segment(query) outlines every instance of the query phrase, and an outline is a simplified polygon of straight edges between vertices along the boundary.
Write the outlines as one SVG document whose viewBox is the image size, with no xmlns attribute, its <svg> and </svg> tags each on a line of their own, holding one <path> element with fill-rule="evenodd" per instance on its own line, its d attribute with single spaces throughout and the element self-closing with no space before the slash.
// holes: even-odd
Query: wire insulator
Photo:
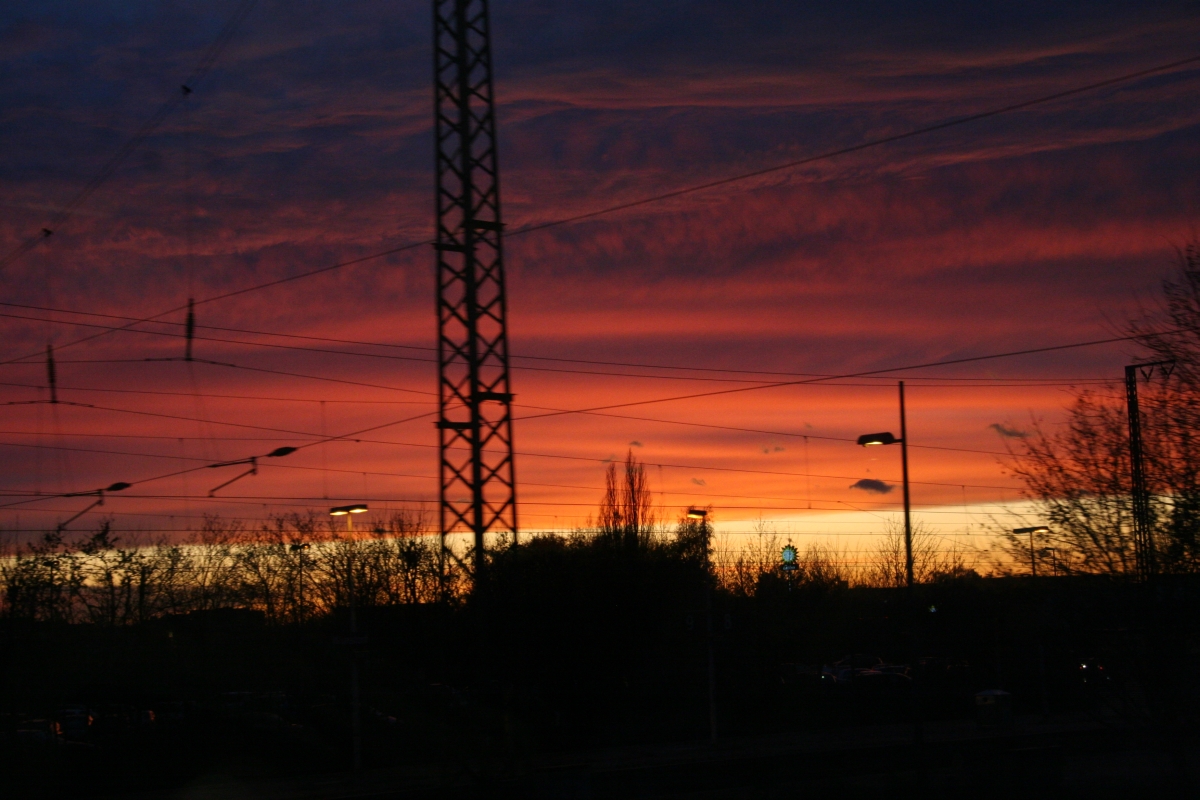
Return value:
<svg viewBox="0 0 1200 800">
<path fill-rule="evenodd" d="M 186 338 L 185 347 L 185 360 L 189 362 L 193 360 L 193 344 L 195 329 L 194 300 L 189 297 L 185 334 Z"/>
<path fill-rule="evenodd" d="M 50 395 L 52 404 L 58 404 L 57 390 L 56 369 L 53 354 L 53 349 L 51 344 L 47 344 L 46 355 L 47 372 Z"/>
</svg>

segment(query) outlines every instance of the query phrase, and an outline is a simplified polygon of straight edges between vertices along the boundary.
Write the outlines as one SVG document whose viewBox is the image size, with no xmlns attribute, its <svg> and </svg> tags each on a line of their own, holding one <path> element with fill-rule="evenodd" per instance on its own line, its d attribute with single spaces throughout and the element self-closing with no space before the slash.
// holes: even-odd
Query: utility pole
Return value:
<svg viewBox="0 0 1200 800">
<path fill-rule="evenodd" d="M 898 381 L 901 438 L 902 479 L 904 514 L 906 585 L 910 606 L 912 602 L 914 579 L 914 563 L 912 547 L 911 510 L 908 465 L 906 417 L 905 403 L 904 381 Z"/>
<path fill-rule="evenodd" d="M 485 538 L 488 533 L 508 533 L 517 541 L 517 521 L 502 236 L 503 232 L 497 159 L 488 0 L 434 0 L 435 151 L 437 232 L 434 246 L 437 256 L 439 348 L 439 442 L 440 452 L 439 515 L 443 559 L 447 534 L 464 529 L 473 533 L 473 566 L 476 576 L 485 568 Z"/>
<path fill-rule="evenodd" d="M 1162 367 L 1165 376 L 1169 376 L 1175 362 L 1167 361 L 1154 362 L 1125 366 L 1125 379 L 1130 449 L 1131 494 L 1137 574 L 1142 581 L 1149 580 L 1157 573 L 1157 562 L 1153 538 L 1149 496 L 1145 474 L 1140 412 L 1138 401 L 1138 380 L 1139 370 L 1147 381 L 1151 379 L 1155 367 Z"/>
<path fill-rule="evenodd" d="M 714 632 L 712 598 L 714 577 L 712 571 L 710 552 L 711 548 L 712 530 L 711 523 L 707 520 L 708 510 L 694 507 L 687 510 L 686 519 L 695 522 L 703 533 L 704 559 L 704 596 L 706 627 L 706 637 L 707 675 L 708 680 L 707 693 L 710 741 L 716 743 L 718 736 L 716 697 L 716 671 L 714 647 Z"/>
</svg>

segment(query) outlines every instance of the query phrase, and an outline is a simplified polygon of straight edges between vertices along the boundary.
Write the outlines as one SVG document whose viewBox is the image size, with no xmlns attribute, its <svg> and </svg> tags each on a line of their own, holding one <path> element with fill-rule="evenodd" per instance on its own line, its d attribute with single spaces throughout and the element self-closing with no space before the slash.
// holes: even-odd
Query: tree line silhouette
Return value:
<svg viewBox="0 0 1200 800">
<path fill-rule="evenodd" d="M 105 521 L 93 534 L 68 540 L 60 531 L 48 532 L 32 543 L 11 550 L 0 562 L 5 614 L 14 618 L 68 623 L 83 622 L 112 626 L 141 623 L 157 617 L 226 608 L 254 609 L 272 623 L 300 622 L 355 603 L 362 607 L 433 602 L 443 595 L 458 596 L 462 591 L 463 569 L 442 557 L 423 510 L 398 511 L 377 520 L 357 536 L 342 531 L 315 513 L 281 515 L 258 527 L 212 516 L 182 541 L 160 541 L 147 545 L 123 544 Z"/>
</svg>

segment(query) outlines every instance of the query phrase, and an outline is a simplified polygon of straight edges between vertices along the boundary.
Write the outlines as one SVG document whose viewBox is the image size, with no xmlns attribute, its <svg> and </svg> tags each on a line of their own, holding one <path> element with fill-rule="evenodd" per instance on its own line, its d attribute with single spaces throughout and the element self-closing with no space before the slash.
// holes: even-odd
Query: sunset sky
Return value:
<svg viewBox="0 0 1200 800">
<path fill-rule="evenodd" d="M 918 518 L 947 540 L 985 548 L 990 531 L 1014 521 L 1020 495 L 1001 454 L 1038 420 L 1052 429 L 1073 389 L 1115 379 L 1139 351 L 1124 342 L 924 370 L 899 367 L 1107 338 L 1156 301 L 1158 286 L 1200 220 L 1200 62 L 992 118 L 522 236 L 522 228 L 780 164 L 1200 55 L 1200 7 L 1195 3 L 1019 3 L 507 2 L 491 5 L 506 247 L 521 528 L 534 531 L 583 525 L 600 498 L 606 462 L 635 453 L 669 516 L 691 504 L 709 505 L 732 542 L 761 519 L 798 543 L 829 536 L 851 554 L 880 533 L 899 509 L 899 448 L 856 448 L 858 434 L 898 428 L 896 379 L 907 381 L 912 492 Z M 430 3 L 261 1 L 247 15 L 210 71 L 76 211 L 0 275 L 1 488 L 9 505 L 42 493 L 85 492 L 411 418 L 415 419 L 262 463 L 260 471 L 206 497 L 245 466 L 212 468 L 134 486 L 69 526 L 85 532 L 107 514 L 128 541 L 183 529 L 209 513 L 257 521 L 271 514 L 366 500 L 376 510 L 436 501 L 434 253 L 426 245 L 224 300 L 207 298 L 428 240 L 434 229 Z M 74 2 L 12 5 L 0 13 L 0 256 L 45 227 L 188 79 L 239 2 Z M 0 526 L 25 540 L 88 506 L 89 497 L 36 499 L 0 509 Z M 798 379 L 894 368 L 883 375 L 612 409 L 609 416 L 540 414 Z M 181 362 L 187 298 L 197 300 L 198 361 Z M 56 351 L 59 405 L 45 401 L 47 342 Z M 173 309 L 159 322 L 74 342 Z"/>
</svg>

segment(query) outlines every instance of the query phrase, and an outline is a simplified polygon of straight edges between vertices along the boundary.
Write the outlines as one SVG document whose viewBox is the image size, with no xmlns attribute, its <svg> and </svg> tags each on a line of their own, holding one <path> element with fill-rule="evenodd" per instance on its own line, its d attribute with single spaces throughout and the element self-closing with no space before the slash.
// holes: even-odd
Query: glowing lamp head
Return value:
<svg viewBox="0 0 1200 800">
<path fill-rule="evenodd" d="M 1049 528 L 1044 525 L 1040 525 L 1036 526 L 1013 529 L 1013 534 L 1036 534 L 1049 533 Z"/>
<path fill-rule="evenodd" d="M 865 447 L 869 446 L 897 444 L 900 441 L 891 432 L 881 432 L 879 433 L 866 434 L 858 437 L 857 444 Z"/>
<path fill-rule="evenodd" d="M 330 516 L 345 516 L 351 514 L 363 513 L 369 510 L 367 504 L 353 504 L 331 508 L 329 512 Z"/>
<path fill-rule="evenodd" d="M 707 511 L 703 509 L 693 508 L 689 508 L 686 513 L 686 518 L 693 520 L 704 520 L 707 516 Z"/>
</svg>

